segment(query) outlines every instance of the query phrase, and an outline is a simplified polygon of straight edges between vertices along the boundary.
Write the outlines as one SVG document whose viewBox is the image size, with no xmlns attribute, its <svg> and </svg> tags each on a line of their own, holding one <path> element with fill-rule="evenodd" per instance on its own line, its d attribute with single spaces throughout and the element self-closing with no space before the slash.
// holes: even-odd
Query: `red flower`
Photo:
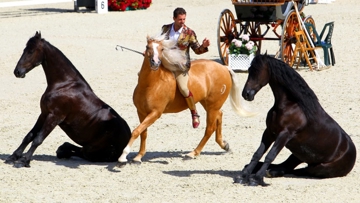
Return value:
<svg viewBox="0 0 360 203">
<path fill-rule="evenodd" d="M 129 5 L 129 3 L 127 2 L 120 2 L 120 3 L 119 7 L 121 11 L 125 11 L 126 9 Z"/>
<path fill-rule="evenodd" d="M 152 1 L 153 0 L 108 0 L 108 5 L 111 10 L 120 11 L 118 10 L 124 11 L 128 8 L 134 9 L 141 9 L 145 8 L 145 9 L 149 7 Z"/>
</svg>

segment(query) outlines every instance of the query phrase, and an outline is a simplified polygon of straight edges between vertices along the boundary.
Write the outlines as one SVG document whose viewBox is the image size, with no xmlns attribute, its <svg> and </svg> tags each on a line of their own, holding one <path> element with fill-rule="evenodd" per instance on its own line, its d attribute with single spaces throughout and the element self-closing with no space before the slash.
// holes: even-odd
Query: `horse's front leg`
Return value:
<svg viewBox="0 0 360 203">
<path fill-rule="evenodd" d="M 22 157 L 23 152 L 30 142 L 32 142 L 34 138 L 40 130 L 43 125 L 44 120 L 43 117 L 45 116 L 41 115 L 40 115 L 37 120 L 37 121 L 34 126 L 29 132 L 23 139 L 21 144 L 20 145 L 13 153 L 13 154 L 8 157 L 5 161 L 5 163 L 10 164 L 14 164 L 18 159 Z"/>
<path fill-rule="evenodd" d="M 265 186 L 269 185 L 267 184 L 263 180 L 267 170 L 270 165 L 274 160 L 278 154 L 283 148 L 289 140 L 290 138 L 288 131 L 284 131 L 279 134 L 274 143 L 271 149 L 267 155 L 266 156 L 263 164 L 260 169 L 256 172 L 256 174 L 250 177 L 249 184 L 251 186 L 255 186 L 262 185 L 260 186 Z"/>
<path fill-rule="evenodd" d="M 147 132 L 147 128 L 140 134 L 140 138 L 141 138 L 139 151 L 135 158 L 133 159 L 133 163 L 141 163 L 141 160 L 144 155 L 145 155 L 146 151 L 146 146 Z"/>
<path fill-rule="evenodd" d="M 121 155 L 118 160 L 121 163 L 117 166 L 121 167 L 127 163 L 127 155 L 130 153 L 131 147 L 133 143 L 138 137 L 141 133 L 141 138 L 140 149 L 137 155 L 133 160 L 136 163 L 141 163 L 141 158 L 145 155 L 146 151 L 147 128 L 155 122 L 161 115 L 161 113 L 157 112 L 153 112 L 149 114 L 146 116 L 144 116 L 138 112 L 139 119 L 141 123 L 138 127 L 133 130 L 131 137 L 127 145 L 124 149 L 122 154 Z"/>
<path fill-rule="evenodd" d="M 250 178 L 250 176 L 254 169 L 257 165 L 259 161 L 263 155 L 274 141 L 271 136 L 268 129 L 266 129 L 263 134 L 262 139 L 260 145 L 256 151 L 253 155 L 249 164 L 244 167 L 244 168 L 236 178 L 235 176 L 234 183 L 238 183 L 246 185 L 249 184 Z"/>
<path fill-rule="evenodd" d="M 36 123 L 32 129 L 25 137 L 20 145 L 13 153 L 13 154 L 8 157 L 5 162 L 8 163 L 14 164 L 15 167 L 30 167 L 30 161 L 33 154 L 36 149 L 43 141 L 55 127 L 59 122 L 55 121 L 57 120 L 55 116 L 51 114 L 47 115 L 41 114 L 38 119 Z M 30 142 L 32 142 L 32 144 L 28 151 L 24 154 L 22 153 Z"/>
</svg>

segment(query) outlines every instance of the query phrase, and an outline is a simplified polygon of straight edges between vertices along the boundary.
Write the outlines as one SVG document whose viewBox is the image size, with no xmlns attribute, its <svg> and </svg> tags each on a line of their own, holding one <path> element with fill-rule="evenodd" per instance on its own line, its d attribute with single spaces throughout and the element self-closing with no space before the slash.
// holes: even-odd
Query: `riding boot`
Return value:
<svg viewBox="0 0 360 203">
<path fill-rule="evenodd" d="M 197 128 L 199 126 L 200 122 L 199 117 L 200 117 L 197 112 L 195 103 L 193 97 L 192 93 L 189 90 L 189 96 L 187 97 L 185 97 L 185 99 L 189 108 L 191 112 L 193 128 Z"/>
</svg>

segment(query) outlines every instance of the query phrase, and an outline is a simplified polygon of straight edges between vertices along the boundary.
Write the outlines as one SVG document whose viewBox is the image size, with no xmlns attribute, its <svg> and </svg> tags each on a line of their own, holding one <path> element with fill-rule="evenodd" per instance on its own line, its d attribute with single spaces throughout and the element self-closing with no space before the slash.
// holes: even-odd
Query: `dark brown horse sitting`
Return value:
<svg viewBox="0 0 360 203">
<path fill-rule="evenodd" d="M 69 158 L 72 156 L 77 156 L 89 161 L 100 162 L 109 162 L 116 161 L 129 141 L 131 134 L 130 128 L 125 120 L 112 108 L 96 96 L 89 85 L 70 61 L 65 56 L 61 51 L 42 38 L 40 33 L 36 32 L 35 36 L 29 39 L 14 71 L 15 77 L 24 78 L 26 73 L 41 64 L 45 73 L 47 82 L 47 87 L 40 101 L 41 113 L 35 125 L 25 137 L 21 144 L 5 162 L 11 164 L 17 167 L 29 167 L 31 158 L 36 149 L 57 125 L 75 142 L 83 147 L 81 148 L 66 142 L 57 149 L 57 158 Z M 28 151 L 23 153 L 25 149 L 30 142 L 32 143 Z"/>
<path fill-rule="evenodd" d="M 352 169 L 356 159 L 356 149 L 349 135 L 341 128 L 337 122 L 326 113 L 320 104 L 316 95 L 299 74 L 285 63 L 272 57 L 265 55 L 259 55 L 254 58 L 248 71 L 249 73 L 247 81 L 243 89 L 242 95 L 247 101 L 252 101 L 256 93 L 264 86 L 269 84 L 275 97 L 275 102 L 273 107 L 269 111 L 266 120 L 266 128 L 263 133 L 260 146 L 254 154 L 249 164 L 244 167 L 239 176 L 235 178 L 235 183 L 239 183 L 253 186 L 260 185 L 264 186 L 268 185 L 263 180 L 263 176 L 274 177 L 278 177 L 286 174 L 290 174 L 298 176 L 306 176 L 318 178 L 328 178 L 346 176 Z M 292 153 L 288 159 L 279 165 L 271 164 L 283 147 L 288 148 Z M 258 161 L 273 143 L 273 145 L 265 158 L 263 163 Z M 307 167 L 295 169 L 300 163 L 308 163 Z"/>
</svg>

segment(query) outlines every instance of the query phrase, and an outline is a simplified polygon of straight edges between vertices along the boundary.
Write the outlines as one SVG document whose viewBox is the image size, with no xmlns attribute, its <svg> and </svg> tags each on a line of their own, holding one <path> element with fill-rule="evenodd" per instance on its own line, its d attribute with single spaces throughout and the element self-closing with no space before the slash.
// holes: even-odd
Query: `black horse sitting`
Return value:
<svg viewBox="0 0 360 203">
<path fill-rule="evenodd" d="M 33 154 L 36 149 L 57 125 L 76 143 L 82 146 L 81 148 L 66 142 L 57 149 L 57 158 L 69 158 L 72 156 L 77 156 L 92 162 L 112 162 L 117 160 L 130 139 L 131 134 L 130 129 L 126 121 L 112 108 L 96 96 L 89 85 L 70 61 L 61 51 L 42 38 L 40 33 L 36 32 L 35 36 L 29 39 L 14 71 L 15 77 L 24 78 L 26 73 L 41 64 L 45 73 L 47 82 L 47 87 L 40 100 L 41 113 L 35 125 L 25 137 L 19 147 L 6 159 L 6 163 L 13 164 L 17 167 L 30 167 L 30 161 Z M 31 146 L 27 152 L 23 153 L 25 149 L 30 142 L 32 142 Z"/>
<path fill-rule="evenodd" d="M 351 171 L 355 163 L 356 157 L 356 149 L 349 135 L 341 128 L 337 122 L 326 113 L 320 104 L 316 95 L 299 74 L 285 63 L 272 57 L 265 55 L 259 55 L 254 58 L 248 71 L 249 73 L 248 78 L 243 90 L 242 95 L 247 101 L 252 101 L 256 93 L 264 86 L 269 84 L 275 97 L 275 102 L 273 107 L 269 110 L 266 120 L 266 128 L 263 133 L 260 146 L 254 154 L 249 164 L 244 167 L 239 176 L 235 178 L 235 183 L 239 183 L 253 186 L 260 185 L 265 186 L 267 185 L 262 178 L 266 175 L 269 177 L 278 177 L 288 174 L 299 176 L 306 176 L 318 178 L 328 178 L 345 176 Z M 288 159 L 279 165 L 271 164 L 283 147 L 288 148 L 292 153 Z M 263 163 L 258 161 L 269 148 L 273 144 Z M 300 163 L 308 163 L 307 167 L 295 169 Z"/>
</svg>

